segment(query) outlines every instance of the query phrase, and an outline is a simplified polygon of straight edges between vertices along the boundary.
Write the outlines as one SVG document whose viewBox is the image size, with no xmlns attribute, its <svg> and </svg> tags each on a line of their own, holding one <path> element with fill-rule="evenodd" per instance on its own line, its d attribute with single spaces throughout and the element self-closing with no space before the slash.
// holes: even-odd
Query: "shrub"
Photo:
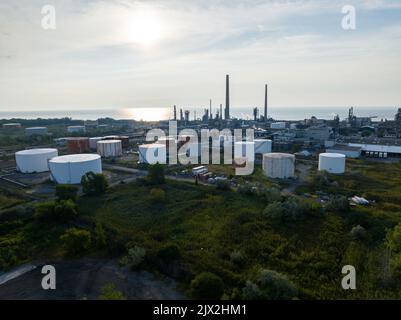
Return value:
<svg viewBox="0 0 401 320">
<path fill-rule="evenodd" d="M 272 187 L 273 188 L 269 188 L 264 191 L 263 195 L 267 202 L 269 202 L 269 203 L 281 201 L 281 193 L 279 189 Z"/>
<path fill-rule="evenodd" d="M 393 229 L 387 232 L 386 239 L 387 246 L 391 249 L 392 252 L 397 253 L 401 253 L 401 223 L 400 223 Z"/>
<path fill-rule="evenodd" d="M 329 179 L 328 173 L 325 171 L 320 171 L 318 172 L 317 172 L 313 179 L 313 182 L 316 186 L 321 187 L 328 186 L 330 182 Z"/>
<path fill-rule="evenodd" d="M 128 266 L 134 268 L 139 266 L 144 260 L 146 254 L 146 250 L 145 249 L 141 247 L 136 246 L 128 250 L 128 254 L 121 259 L 120 260 L 120 264 L 126 266 Z"/>
<path fill-rule="evenodd" d="M 96 174 L 92 172 L 88 172 L 82 177 L 81 182 L 83 188 L 83 192 L 87 195 L 97 195 L 105 193 L 108 187 L 108 183 L 106 177 L 102 174 Z"/>
<path fill-rule="evenodd" d="M 366 230 L 362 226 L 358 225 L 354 227 L 353 227 L 350 232 L 349 235 L 352 240 L 362 240 L 366 238 L 367 234 Z"/>
<path fill-rule="evenodd" d="M 312 207 L 305 201 L 300 200 L 294 197 L 292 197 L 283 202 L 274 202 L 270 204 L 265 208 L 263 212 L 266 217 L 273 220 L 290 221 L 295 221 L 300 219 L 307 213 L 312 211 Z"/>
<path fill-rule="evenodd" d="M 97 248 L 103 248 L 106 246 L 107 242 L 106 235 L 103 227 L 100 223 L 96 223 L 94 234 L 94 238 L 95 242 Z"/>
<path fill-rule="evenodd" d="M 244 266 L 245 262 L 246 262 L 246 258 L 240 251 L 236 250 L 230 254 L 230 259 L 231 263 L 232 263 L 238 267 L 240 267 Z"/>
<path fill-rule="evenodd" d="M 350 205 L 348 200 L 347 197 L 343 196 L 339 195 L 341 196 L 335 196 L 333 197 L 327 202 L 326 207 L 327 210 L 340 213 L 347 212 L 350 210 Z"/>
<path fill-rule="evenodd" d="M 247 280 L 246 283 L 245 287 L 242 290 L 242 295 L 243 299 L 248 300 L 259 300 L 263 298 L 263 294 L 262 292 L 256 284 L 249 280 Z"/>
<path fill-rule="evenodd" d="M 230 190 L 230 184 L 228 180 L 222 180 L 220 179 L 216 181 L 216 188 L 219 190 Z"/>
<path fill-rule="evenodd" d="M 165 191 L 161 189 L 157 188 L 152 188 L 150 191 L 150 196 L 151 200 L 155 201 L 160 203 L 165 201 Z"/>
<path fill-rule="evenodd" d="M 154 185 L 158 185 L 166 183 L 165 182 L 165 177 L 164 166 L 158 163 L 156 163 L 156 164 L 148 166 L 148 177 L 147 177 L 150 184 Z"/>
<path fill-rule="evenodd" d="M 56 202 L 54 208 L 54 215 L 57 220 L 62 221 L 68 221 L 78 216 L 77 207 L 75 203 L 71 200 L 62 200 Z"/>
<path fill-rule="evenodd" d="M 251 184 L 247 183 L 246 183 L 238 186 L 237 191 L 238 193 L 246 195 L 251 195 L 255 192 L 253 192 L 253 188 Z"/>
<path fill-rule="evenodd" d="M 279 300 L 289 300 L 297 297 L 298 291 L 294 284 L 285 276 L 273 270 L 268 270 L 264 269 L 259 272 L 256 283 L 262 292 L 262 296 L 266 299 Z"/>
<path fill-rule="evenodd" d="M 118 291 L 113 284 L 105 284 L 101 289 L 101 294 L 98 299 L 101 300 L 126 300 L 126 298 L 121 291 Z"/>
<path fill-rule="evenodd" d="M 214 299 L 216 300 L 221 298 L 223 293 L 224 288 L 224 284 L 221 278 L 214 274 L 209 272 L 203 272 L 195 277 L 192 281 L 190 286 L 191 288 L 191 292 L 194 298 L 199 299 Z"/>
<path fill-rule="evenodd" d="M 71 228 L 66 231 L 60 238 L 66 251 L 68 255 L 75 256 L 79 255 L 85 252 L 90 248 L 91 244 L 91 235 L 89 231 L 75 228 Z"/>
<path fill-rule="evenodd" d="M 60 200 L 71 200 L 75 202 L 77 200 L 78 194 L 78 189 L 79 191 L 78 186 L 61 184 L 56 186 L 56 195 L 59 201 Z"/>
<path fill-rule="evenodd" d="M 162 259 L 166 261 L 168 261 L 177 260 L 181 258 L 181 254 L 180 250 L 178 246 L 174 244 L 167 244 L 158 250 L 157 256 Z"/>
</svg>

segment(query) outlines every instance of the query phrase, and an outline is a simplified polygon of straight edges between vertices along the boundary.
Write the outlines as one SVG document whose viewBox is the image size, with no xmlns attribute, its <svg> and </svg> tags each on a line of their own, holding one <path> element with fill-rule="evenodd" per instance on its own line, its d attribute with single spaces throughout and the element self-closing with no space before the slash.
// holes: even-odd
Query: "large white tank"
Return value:
<svg viewBox="0 0 401 320">
<path fill-rule="evenodd" d="M 262 167 L 265 175 L 271 178 L 275 178 L 284 179 L 294 177 L 295 173 L 295 156 L 291 154 L 281 153 L 268 153 L 263 155 L 263 160 Z"/>
<path fill-rule="evenodd" d="M 89 138 L 89 146 L 91 150 L 97 150 L 97 142 L 103 140 L 103 137 L 93 137 Z"/>
<path fill-rule="evenodd" d="M 266 139 L 254 139 L 255 147 L 255 154 L 260 154 L 271 153 L 272 149 L 272 140 Z"/>
<path fill-rule="evenodd" d="M 48 164 L 49 160 L 53 158 L 58 156 L 58 149 L 48 149 L 42 148 L 40 149 L 33 149 L 20 151 L 15 154 L 17 170 L 23 173 L 36 173 L 49 171 L 49 167 Z"/>
<path fill-rule="evenodd" d="M 326 171 L 330 173 L 340 174 L 345 172 L 345 166 L 346 156 L 342 154 L 336 153 L 321 153 L 319 156 L 319 161 L 318 170 L 321 171 Z"/>
<path fill-rule="evenodd" d="M 39 135 L 46 135 L 48 131 L 47 127 L 28 127 L 30 128 L 26 128 L 25 131 L 26 136 Z"/>
<path fill-rule="evenodd" d="M 118 157 L 122 156 L 122 144 L 121 140 L 104 140 L 102 141 L 98 141 L 97 144 L 97 151 L 101 156 L 106 158 L 113 157 Z"/>
<path fill-rule="evenodd" d="M 56 183 L 63 184 L 80 184 L 82 176 L 91 171 L 95 173 L 102 173 L 102 166 L 101 159 L 100 155 L 96 154 L 74 154 L 72 155 L 67 155 L 53 158 L 49 161 L 49 165 L 51 172 L 51 177 Z"/>
<path fill-rule="evenodd" d="M 158 162 L 161 164 L 165 164 L 166 162 L 166 145 L 164 144 L 153 143 L 153 144 L 140 145 L 139 148 L 139 162 L 141 163 L 154 164 Z"/>
</svg>

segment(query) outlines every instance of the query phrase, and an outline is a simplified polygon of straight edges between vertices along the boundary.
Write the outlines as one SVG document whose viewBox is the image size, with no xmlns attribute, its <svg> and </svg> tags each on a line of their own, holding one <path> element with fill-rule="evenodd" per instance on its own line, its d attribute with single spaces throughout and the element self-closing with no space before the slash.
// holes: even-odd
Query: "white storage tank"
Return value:
<svg viewBox="0 0 401 320">
<path fill-rule="evenodd" d="M 67 132 L 70 133 L 85 132 L 86 130 L 85 126 L 75 125 L 77 126 L 68 126 L 67 128 Z"/>
<path fill-rule="evenodd" d="M 113 157 L 118 157 L 122 156 L 122 145 L 121 140 L 104 140 L 102 141 L 98 141 L 97 144 L 97 151 L 101 156 L 106 158 Z"/>
<path fill-rule="evenodd" d="M 254 140 L 255 146 L 255 154 L 260 154 L 271 153 L 272 151 L 272 140 L 266 139 L 256 139 Z"/>
<path fill-rule="evenodd" d="M 234 147 L 234 156 L 235 158 L 239 158 L 243 157 L 248 159 L 248 162 L 254 162 L 255 154 L 255 142 L 247 141 L 238 141 L 240 142 L 235 142 Z"/>
<path fill-rule="evenodd" d="M 319 161 L 318 170 L 321 171 L 326 171 L 330 173 L 341 174 L 345 172 L 345 166 L 346 156 L 342 154 L 336 153 L 321 153 L 319 156 Z"/>
<path fill-rule="evenodd" d="M 281 153 L 268 153 L 263 155 L 263 161 L 262 165 L 265 175 L 272 178 L 284 179 L 294 177 L 295 173 L 295 156 L 291 154 Z"/>
<path fill-rule="evenodd" d="M 140 145 L 139 148 L 139 163 L 141 163 L 154 164 L 158 162 L 161 164 L 165 164 L 166 162 L 166 145 L 164 144 L 152 143 L 154 144 L 150 144 Z"/>
<path fill-rule="evenodd" d="M 39 135 L 46 135 L 48 131 L 47 127 L 28 127 L 30 128 L 26 128 L 25 131 L 26 136 Z"/>
<path fill-rule="evenodd" d="M 91 150 L 97 150 L 97 142 L 103 140 L 103 137 L 93 137 L 89 138 L 89 146 Z"/>
<path fill-rule="evenodd" d="M 17 170 L 23 173 L 36 173 L 49 171 L 49 167 L 48 163 L 50 159 L 58 156 L 58 150 L 50 148 L 42 148 L 38 149 L 33 149 L 20 151 L 15 154 Z"/>
<path fill-rule="evenodd" d="M 80 184 L 82 176 L 89 172 L 102 173 L 102 166 L 101 159 L 100 155 L 96 154 L 74 154 L 72 155 L 68 155 L 56 157 L 49 161 L 49 167 L 51 172 L 51 176 L 52 180 L 59 184 Z"/>
</svg>

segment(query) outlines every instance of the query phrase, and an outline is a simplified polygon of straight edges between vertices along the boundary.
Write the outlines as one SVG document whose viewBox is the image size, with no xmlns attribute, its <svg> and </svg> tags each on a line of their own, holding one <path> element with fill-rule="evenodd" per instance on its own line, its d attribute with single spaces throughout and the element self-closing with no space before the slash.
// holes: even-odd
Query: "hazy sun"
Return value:
<svg viewBox="0 0 401 320">
<path fill-rule="evenodd" d="M 161 20 L 159 16 L 155 13 L 151 11 L 140 11 L 133 14 L 129 19 L 128 25 L 126 30 L 128 39 L 131 42 L 140 45 L 152 45 L 158 43 L 162 38 L 163 32 L 163 28 Z"/>
</svg>

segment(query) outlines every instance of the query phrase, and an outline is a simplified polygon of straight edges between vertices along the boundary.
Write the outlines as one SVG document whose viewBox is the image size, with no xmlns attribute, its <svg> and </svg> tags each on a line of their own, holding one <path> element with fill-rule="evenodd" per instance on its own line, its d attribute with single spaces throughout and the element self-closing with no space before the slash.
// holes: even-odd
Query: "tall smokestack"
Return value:
<svg viewBox="0 0 401 320">
<path fill-rule="evenodd" d="M 177 119 L 176 106 L 175 104 L 174 106 L 174 121 L 178 120 Z"/>
<path fill-rule="evenodd" d="M 225 118 L 227 121 L 230 117 L 230 109 L 229 111 L 230 105 L 229 88 L 229 75 L 226 75 L 226 99 L 225 114 Z"/>
<path fill-rule="evenodd" d="M 267 104 L 268 90 L 268 86 L 269 85 L 265 84 L 265 95 L 264 110 L 264 120 L 267 121 Z"/>
<path fill-rule="evenodd" d="M 212 99 L 210 99 L 210 103 L 209 110 L 210 108 L 209 112 L 210 116 L 210 120 L 214 119 L 213 118 L 212 109 Z"/>
<path fill-rule="evenodd" d="M 220 120 L 224 119 L 223 118 L 223 115 L 222 104 L 220 104 L 220 111 L 219 116 L 220 114 Z"/>
</svg>

